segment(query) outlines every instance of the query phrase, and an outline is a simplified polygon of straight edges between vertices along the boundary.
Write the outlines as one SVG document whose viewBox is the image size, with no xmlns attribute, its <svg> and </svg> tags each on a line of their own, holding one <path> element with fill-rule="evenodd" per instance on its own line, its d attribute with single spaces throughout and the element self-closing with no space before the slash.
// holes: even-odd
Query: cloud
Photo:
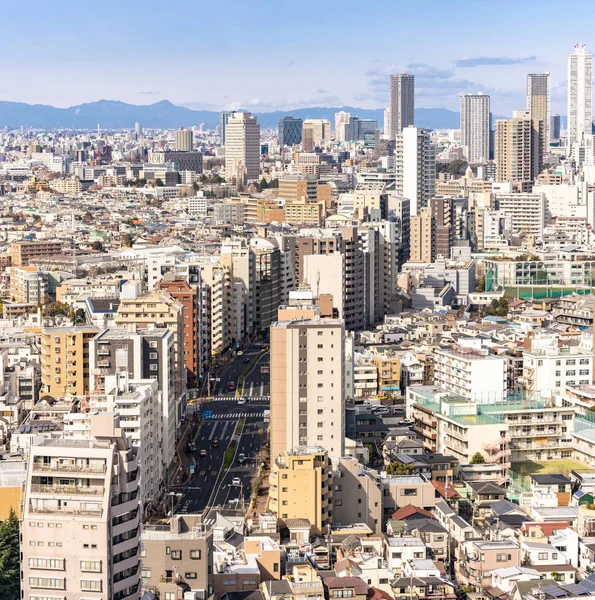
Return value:
<svg viewBox="0 0 595 600">
<path fill-rule="evenodd" d="M 226 103 L 224 110 L 236 110 L 243 109 L 255 112 L 265 112 L 293 110 L 297 108 L 325 106 L 340 106 L 343 104 L 340 97 L 329 93 L 321 94 L 319 89 L 314 95 L 290 100 L 281 100 L 276 102 L 266 101 L 260 98 L 252 98 Z"/>
<path fill-rule="evenodd" d="M 328 94 L 328 91 L 324 89 L 321 88 L 317 90 L 317 94 Z"/>
<path fill-rule="evenodd" d="M 501 56 L 502 57 L 468 57 L 456 60 L 454 63 L 455 67 L 462 68 L 471 68 L 479 66 L 510 65 L 522 64 L 524 63 L 536 61 L 536 56 L 532 56 L 517 58 Z"/>
<path fill-rule="evenodd" d="M 137 93 L 141 95 L 158 95 L 162 93 L 159 91 L 138 91 Z"/>
<path fill-rule="evenodd" d="M 422 63 L 411 63 L 407 65 L 407 72 L 415 75 L 416 79 L 449 79 L 453 77 L 454 73 L 452 69 L 443 69 Z"/>
</svg>

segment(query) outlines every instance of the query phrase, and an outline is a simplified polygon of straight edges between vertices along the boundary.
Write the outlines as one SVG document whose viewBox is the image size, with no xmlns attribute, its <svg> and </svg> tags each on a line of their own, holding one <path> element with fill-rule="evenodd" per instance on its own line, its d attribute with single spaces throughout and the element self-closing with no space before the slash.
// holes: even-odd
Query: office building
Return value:
<svg viewBox="0 0 595 600">
<path fill-rule="evenodd" d="M 323 146 L 331 140 L 331 123 L 325 119 L 308 119 L 303 121 L 303 140 L 308 140 L 313 145 L 311 149 L 303 148 L 307 152 L 312 152 L 314 148 Z"/>
<path fill-rule="evenodd" d="M 435 248 L 436 256 L 441 256 L 447 260 L 450 256 L 450 252 L 455 240 L 456 227 L 455 218 L 455 205 L 454 198 L 450 197 L 438 197 L 430 199 L 430 207 L 432 216 L 434 220 L 435 242 Z"/>
<path fill-rule="evenodd" d="M 287 451 L 272 460 L 269 478 L 270 486 L 268 509 L 284 524 L 293 519 L 307 519 L 310 523 L 312 534 L 325 534 L 331 522 L 332 492 L 331 478 L 332 466 L 326 450 L 322 446 L 298 447 Z"/>
<path fill-rule="evenodd" d="M 324 446 L 331 460 L 336 461 L 344 454 L 344 328 L 342 319 L 320 318 L 313 307 L 302 308 L 296 306 L 279 309 L 279 321 L 271 325 L 271 394 L 270 447 L 271 464 L 281 455 L 297 446 Z"/>
<path fill-rule="evenodd" d="M 188 171 L 200 174 L 203 170 L 203 157 L 201 152 L 192 150 L 188 151 L 182 151 L 174 150 L 172 151 L 163 151 L 153 152 L 149 154 L 148 161 L 150 165 L 165 165 L 171 162 L 176 172 L 172 173 L 168 172 L 166 176 L 161 176 L 164 183 L 169 184 L 165 177 L 170 176 L 174 185 L 179 182 L 180 172 Z M 149 171 L 153 169 L 145 169 L 145 171 Z"/>
<path fill-rule="evenodd" d="M 405 129 L 414 125 L 414 110 L 415 106 L 414 97 L 414 76 L 410 74 L 398 74 L 390 76 L 390 129 L 388 133 L 389 139 L 393 139 Z"/>
<path fill-rule="evenodd" d="M 301 144 L 302 140 L 302 135 L 303 119 L 288 116 L 283 118 L 279 122 L 279 145 L 282 146 L 290 147 Z"/>
<path fill-rule="evenodd" d="M 414 215 L 410 217 L 410 239 L 409 260 L 413 262 L 420 262 L 429 263 L 434 262 L 436 255 L 436 244 L 435 221 L 430 207 L 425 207 L 420 210 L 418 215 Z"/>
<path fill-rule="evenodd" d="M 461 96 L 460 101 L 460 113 L 461 143 L 465 148 L 465 155 L 468 161 L 472 163 L 481 163 L 489 161 L 490 131 L 491 126 L 490 95 L 478 94 L 466 94 Z"/>
<path fill-rule="evenodd" d="M 560 140 L 561 124 L 561 119 L 559 114 L 552 114 L 550 118 L 550 140 Z"/>
<path fill-rule="evenodd" d="M 526 107 L 530 112 L 531 119 L 534 121 L 541 121 L 545 124 L 541 138 L 541 152 L 543 157 L 549 150 L 550 140 L 550 77 L 550 73 L 541 73 L 539 74 L 529 74 L 527 77 L 527 103 Z"/>
<path fill-rule="evenodd" d="M 256 118 L 249 113 L 234 113 L 229 116 L 225 129 L 225 166 L 227 175 L 233 180 L 242 182 L 259 179 L 260 169 L 260 128 Z"/>
<path fill-rule="evenodd" d="M 99 332 L 98 328 L 91 326 L 72 326 L 70 327 L 51 327 L 43 328 L 41 334 L 41 350 L 42 394 L 46 394 L 56 398 L 67 396 L 68 397 L 83 396 L 89 393 L 89 344 L 93 337 Z"/>
<path fill-rule="evenodd" d="M 428 206 L 429 199 L 435 195 L 436 168 L 435 147 L 431 142 L 430 135 L 421 128 L 407 127 L 396 135 L 395 159 L 396 169 L 396 182 L 395 189 L 396 193 L 410 200 L 410 212 L 412 216 L 417 215 L 422 208 Z"/>
<path fill-rule="evenodd" d="M 139 466 L 137 452 L 123 431 L 117 415 L 106 413 L 91 416 L 91 431 L 88 439 L 47 439 L 30 448 L 24 494 L 22 534 L 22 598 L 67 598 L 75 600 L 92 597 L 119 600 L 131 600 L 140 598 L 141 557 L 140 539 L 141 507 L 139 489 Z"/>
<path fill-rule="evenodd" d="M 351 117 L 351 114 L 344 111 L 339 111 L 341 112 L 335 113 L 335 141 L 345 141 L 344 125 L 348 124 Z"/>
<path fill-rule="evenodd" d="M 177 151 L 190 152 L 193 148 L 193 131 L 189 129 L 181 129 L 175 131 L 174 136 L 174 150 Z"/>
<path fill-rule="evenodd" d="M 286 202 L 294 202 L 300 200 L 305 197 L 311 201 L 317 200 L 318 190 L 318 180 L 313 176 L 297 174 L 297 175 L 284 174 L 279 180 L 278 196 L 285 199 Z"/>
<path fill-rule="evenodd" d="M 225 146 L 226 142 L 226 130 L 227 124 L 231 115 L 235 114 L 236 111 L 223 111 L 220 115 L 220 127 L 219 125 L 221 139 L 221 143 Z"/>
<path fill-rule="evenodd" d="M 532 120 L 530 110 L 523 111 L 514 111 L 512 119 L 496 120 L 496 180 L 503 182 L 513 182 L 520 191 L 530 191 L 530 185 L 541 172 L 542 150 L 541 142 L 545 125 L 543 121 Z"/>
<path fill-rule="evenodd" d="M 568 117 L 567 132 L 567 146 L 588 144 L 587 136 L 592 134 L 592 82 L 593 76 L 592 71 L 593 55 L 586 52 L 586 44 L 577 44 L 574 48 L 574 53 L 568 56 L 568 96 L 567 113 Z"/>
<path fill-rule="evenodd" d="M 141 136 L 143 133 L 142 127 L 141 123 L 137 122 L 135 122 L 135 132 L 137 136 Z"/>
</svg>

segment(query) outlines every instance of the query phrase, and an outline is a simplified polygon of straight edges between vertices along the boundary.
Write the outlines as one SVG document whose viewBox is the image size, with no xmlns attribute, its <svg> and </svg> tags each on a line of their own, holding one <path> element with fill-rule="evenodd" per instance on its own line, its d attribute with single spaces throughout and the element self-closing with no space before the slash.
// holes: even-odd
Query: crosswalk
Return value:
<svg viewBox="0 0 595 600">
<path fill-rule="evenodd" d="M 259 411 L 255 412 L 245 412 L 231 413 L 213 414 L 208 420 L 229 420 L 236 419 L 242 417 L 248 418 L 253 417 L 263 417 L 263 411 Z"/>
<path fill-rule="evenodd" d="M 215 523 L 216 519 L 214 518 L 209 518 L 203 521 L 203 525 L 207 528 L 212 528 Z"/>
<path fill-rule="evenodd" d="M 205 398 L 204 402 L 227 402 L 240 399 L 236 396 L 216 395 L 218 396 L 211 396 L 209 399 Z M 270 396 L 266 395 L 257 396 L 245 395 L 242 397 L 251 402 L 261 402 L 270 400 Z"/>
</svg>

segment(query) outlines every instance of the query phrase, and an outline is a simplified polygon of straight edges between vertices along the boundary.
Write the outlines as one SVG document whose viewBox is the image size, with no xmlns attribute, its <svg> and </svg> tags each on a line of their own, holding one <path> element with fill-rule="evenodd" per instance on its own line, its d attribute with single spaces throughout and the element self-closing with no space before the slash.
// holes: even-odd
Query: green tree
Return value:
<svg viewBox="0 0 595 600">
<path fill-rule="evenodd" d="M 478 451 L 473 455 L 471 459 L 470 464 L 484 464 L 485 461 L 483 455 Z"/>
<path fill-rule="evenodd" d="M 81 308 L 78 308 L 74 313 L 73 321 L 74 325 L 85 324 L 86 322 L 86 317 L 85 310 Z"/>
<path fill-rule="evenodd" d="M 158 178 L 156 181 L 156 186 L 159 187 L 163 187 L 164 185 L 164 183 L 162 179 Z"/>
<path fill-rule="evenodd" d="M 71 306 L 65 303 L 61 302 L 53 302 L 45 307 L 43 311 L 43 316 L 53 317 L 57 315 L 61 315 L 68 316 L 71 314 L 72 310 Z"/>
<path fill-rule="evenodd" d="M 269 185 L 266 179 L 263 177 L 260 182 L 259 185 L 259 189 L 261 190 L 268 189 Z"/>
<path fill-rule="evenodd" d="M 0 523 L 0 588 L 3 600 L 18 600 L 20 597 L 20 557 L 19 534 L 19 522 L 16 514 L 11 507 L 10 513 L 8 518 Z"/>
<path fill-rule="evenodd" d="M 391 462 L 386 469 L 387 475 L 404 475 L 413 474 L 414 470 L 413 466 L 398 462 Z"/>
<path fill-rule="evenodd" d="M 485 292 L 485 287 L 486 281 L 485 276 L 482 276 L 476 283 L 476 292 Z"/>
<path fill-rule="evenodd" d="M 268 184 L 268 187 L 271 189 L 278 189 L 279 185 L 279 180 L 277 179 L 271 179 Z"/>
<path fill-rule="evenodd" d="M 91 246 L 94 250 L 103 251 L 104 251 L 104 247 L 102 242 L 99 240 L 97 240 L 93 242 Z"/>
<path fill-rule="evenodd" d="M 454 176 L 457 175 L 464 175 L 468 165 L 467 161 L 462 160 L 458 159 L 451 162 L 447 164 L 447 172 Z"/>
</svg>

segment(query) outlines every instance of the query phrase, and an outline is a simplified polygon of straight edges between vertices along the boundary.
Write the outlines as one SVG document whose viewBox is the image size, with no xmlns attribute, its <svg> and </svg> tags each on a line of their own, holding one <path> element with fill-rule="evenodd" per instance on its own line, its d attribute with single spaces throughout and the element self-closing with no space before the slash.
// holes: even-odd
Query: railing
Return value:
<svg viewBox="0 0 595 600">
<path fill-rule="evenodd" d="M 105 474 L 107 467 L 105 464 L 101 465 L 81 465 L 53 464 L 34 462 L 33 465 L 34 470 L 47 471 L 70 472 L 79 472 L 90 473 Z"/>
<path fill-rule="evenodd" d="M 95 496 L 104 494 L 106 488 L 100 487 L 67 486 L 63 485 L 53 485 L 31 484 L 31 491 L 37 493 L 57 494 L 78 495 L 90 495 Z"/>
<path fill-rule="evenodd" d="M 103 508 L 95 509 L 79 509 L 67 507 L 44 507 L 30 506 L 29 511 L 36 514 L 69 514 L 98 517 L 97 516 L 102 516 Z"/>
</svg>

